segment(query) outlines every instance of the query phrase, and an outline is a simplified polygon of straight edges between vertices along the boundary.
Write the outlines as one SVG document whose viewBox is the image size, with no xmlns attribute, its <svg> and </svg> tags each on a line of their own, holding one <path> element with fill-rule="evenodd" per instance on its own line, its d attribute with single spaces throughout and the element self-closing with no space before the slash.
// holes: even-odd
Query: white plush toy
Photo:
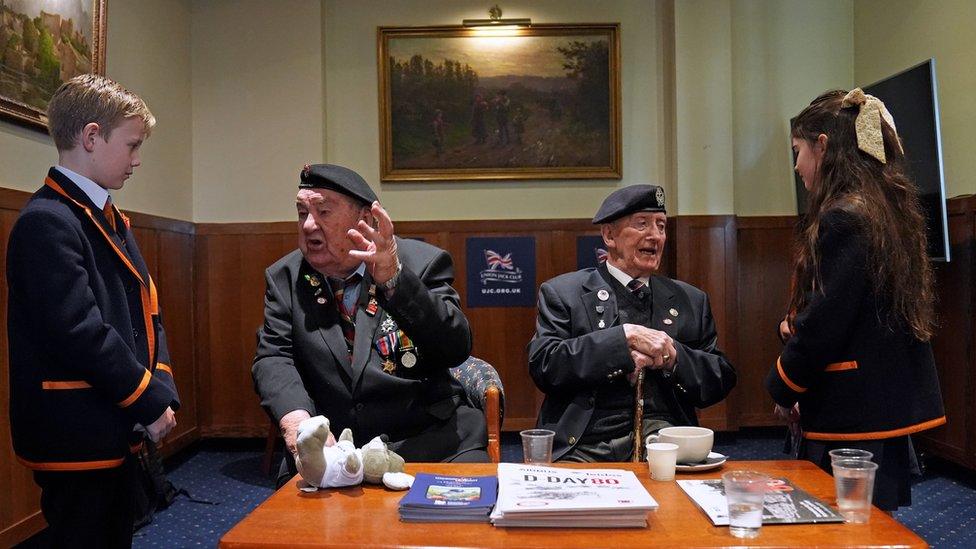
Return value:
<svg viewBox="0 0 976 549">
<path fill-rule="evenodd" d="M 310 489 L 351 486 L 359 484 L 364 481 L 375 484 L 382 484 L 390 489 L 399 490 L 408 489 L 415 478 L 403 472 L 404 459 L 390 450 L 380 437 L 376 437 L 359 449 L 354 446 L 351 429 L 345 428 L 333 446 L 325 446 L 330 434 L 330 421 L 322 415 L 303 420 L 298 428 L 296 465 L 300 474 Z"/>
</svg>

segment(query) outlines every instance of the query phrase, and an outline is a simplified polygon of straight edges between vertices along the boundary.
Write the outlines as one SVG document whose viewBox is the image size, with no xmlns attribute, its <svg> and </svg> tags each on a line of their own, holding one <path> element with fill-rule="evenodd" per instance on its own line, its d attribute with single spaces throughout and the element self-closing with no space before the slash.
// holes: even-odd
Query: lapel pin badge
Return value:
<svg viewBox="0 0 976 549">
<path fill-rule="evenodd" d="M 600 301 L 607 301 L 609 298 L 609 293 L 606 289 L 602 289 L 598 291 L 597 296 Z"/>
<path fill-rule="evenodd" d="M 598 324 L 598 328 L 603 329 L 601 328 L 605 328 L 606 325 L 604 320 L 602 319 L 600 319 Z"/>
<path fill-rule="evenodd" d="M 676 317 L 677 317 L 679 313 L 678 312 L 675 308 L 671 308 L 669 311 L 670 315 Z"/>
<path fill-rule="evenodd" d="M 670 325 L 674 322 L 669 318 L 665 318 L 664 320 L 663 318 L 663 323 L 666 325 Z"/>
</svg>

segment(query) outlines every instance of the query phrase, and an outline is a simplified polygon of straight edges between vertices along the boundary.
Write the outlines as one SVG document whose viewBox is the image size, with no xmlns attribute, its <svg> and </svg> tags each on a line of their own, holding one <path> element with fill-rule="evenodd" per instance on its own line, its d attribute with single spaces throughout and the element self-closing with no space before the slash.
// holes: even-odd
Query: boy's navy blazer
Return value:
<svg viewBox="0 0 976 549">
<path fill-rule="evenodd" d="M 52 167 L 44 184 L 29 200 L 13 226 L 7 250 L 8 320 L 10 372 L 10 417 L 14 450 L 20 462 L 35 470 L 80 470 L 118 467 L 142 434 L 133 431 L 135 424 L 150 425 L 168 408 L 178 409 L 179 403 L 158 306 L 156 289 L 124 216 L 113 208 L 117 234 L 101 210 L 70 179 Z"/>
</svg>

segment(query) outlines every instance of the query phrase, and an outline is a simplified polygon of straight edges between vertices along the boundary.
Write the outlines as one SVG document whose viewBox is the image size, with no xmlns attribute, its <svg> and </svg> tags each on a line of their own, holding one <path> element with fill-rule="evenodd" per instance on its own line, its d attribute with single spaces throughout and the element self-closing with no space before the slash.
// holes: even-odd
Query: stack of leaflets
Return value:
<svg viewBox="0 0 976 549">
<path fill-rule="evenodd" d="M 418 473 L 412 486 L 399 503 L 400 519 L 405 522 L 488 522 L 488 516 L 496 500 L 497 488 L 497 480 L 494 476 L 466 477 Z"/>
<path fill-rule="evenodd" d="M 632 471 L 613 469 L 572 469 L 523 464 L 499 463 L 498 468 L 498 502 L 490 518 L 495 526 L 601 528 L 646 527 L 647 512 L 656 509 L 658 505 Z"/>
<path fill-rule="evenodd" d="M 819 523 L 842 523 L 845 519 L 824 502 L 797 488 L 786 478 L 771 478 L 765 495 L 762 521 L 763 525 L 776 524 Z M 677 480 L 678 484 L 693 501 L 703 510 L 714 525 L 724 526 L 729 524 L 728 506 L 722 479 L 707 479 L 705 480 Z"/>
</svg>

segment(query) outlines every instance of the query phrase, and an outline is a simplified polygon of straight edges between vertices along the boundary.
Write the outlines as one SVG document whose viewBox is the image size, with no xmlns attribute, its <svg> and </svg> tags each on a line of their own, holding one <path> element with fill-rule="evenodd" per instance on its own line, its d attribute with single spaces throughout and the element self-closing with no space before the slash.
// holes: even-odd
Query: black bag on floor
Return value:
<svg viewBox="0 0 976 549">
<path fill-rule="evenodd" d="M 134 517 L 133 532 L 151 523 L 156 512 L 168 508 L 179 495 L 186 491 L 177 489 L 166 477 L 161 457 L 154 442 L 146 437 L 143 445 L 137 455 L 138 467 L 138 484 L 135 490 L 134 501 Z"/>
</svg>

